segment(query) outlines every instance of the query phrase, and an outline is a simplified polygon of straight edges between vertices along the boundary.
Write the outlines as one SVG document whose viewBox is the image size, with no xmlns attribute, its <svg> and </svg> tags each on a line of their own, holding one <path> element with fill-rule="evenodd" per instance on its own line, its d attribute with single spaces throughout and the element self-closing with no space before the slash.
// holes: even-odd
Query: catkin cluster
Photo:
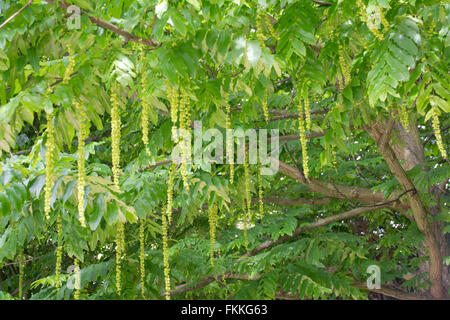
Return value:
<svg viewBox="0 0 450 320">
<path fill-rule="evenodd" d="M 141 118 L 142 140 L 147 154 L 150 158 L 149 141 L 148 131 L 149 113 L 150 104 L 147 96 L 145 93 L 147 86 L 147 74 L 144 67 L 142 68 L 141 83 L 142 109 L 141 114 Z M 143 46 L 140 46 L 140 59 L 142 64 L 144 64 L 144 51 Z"/>
<path fill-rule="evenodd" d="M 173 204 L 174 181 L 176 170 L 176 166 L 175 162 L 172 162 L 170 169 L 168 180 L 167 199 L 167 207 L 166 212 L 169 225 L 171 223 L 171 219 Z"/>
<path fill-rule="evenodd" d="M 80 270 L 79 261 L 76 257 L 74 260 L 75 270 L 74 268 L 75 276 L 75 287 L 74 298 L 75 300 L 79 300 L 80 298 L 81 280 L 81 274 Z"/>
<path fill-rule="evenodd" d="M 230 168 L 230 183 L 233 184 L 234 180 L 234 162 L 233 141 L 233 137 L 231 133 L 231 109 L 229 103 L 229 93 L 225 93 L 224 97 L 225 101 L 226 126 L 226 150 L 227 160 L 229 164 Z"/>
<path fill-rule="evenodd" d="M 271 20 L 267 13 L 261 10 L 262 9 L 257 9 L 256 24 L 256 28 L 257 38 L 262 49 L 265 45 L 264 40 L 265 39 L 264 28 L 266 28 L 269 36 L 275 39 L 275 40 L 279 40 L 280 39 L 273 27 L 272 21 Z"/>
<path fill-rule="evenodd" d="M 113 88 L 111 92 L 111 127 L 112 149 L 112 168 L 114 185 L 119 189 L 119 184 L 120 162 L 120 145 L 121 133 L 120 131 L 121 123 L 119 105 L 120 105 L 118 96 L 115 88 Z"/>
<path fill-rule="evenodd" d="M 407 100 L 405 99 L 404 101 L 400 106 L 399 110 L 400 122 L 406 132 L 409 132 L 409 117 L 407 109 Z"/>
<path fill-rule="evenodd" d="M 349 66 L 346 63 L 344 57 L 344 53 L 343 48 L 341 44 L 339 44 L 339 50 L 338 48 L 339 54 L 339 63 L 342 74 L 344 78 L 344 85 L 343 87 L 348 85 L 350 83 L 351 79 L 351 75 Z"/>
<path fill-rule="evenodd" d="M 298 103 L 298 120 L 300 140 L 302 148 L 302 152 L 303 168 L 305 178 L 308 179 L 309 173 L 308 163 L 307 142 L 305 126 L 305 120 L 303 116 L 303 113 L 302 102 Z"/>
<path fill-rule="evenodd" d="M 443 141 L 441 135 L 440 124 L 437 112 L 435 108 L 433 108 L 432 111 L 432 125 L 434 133 L 436 138 L 437 144 L 443 158 L 447 160 L 447 153 L 444 147 Z"/>
<path fill-rule="evenodd" d="M 85 142 L 89 135 L 89 120 L 87 116 L 86 109 L 80 103 L 75 100 L 74 103 L 76 111 L 80 119 L 80 123 L 78 139 L 78 211 L 79 219 L 81 226 L 86 227 L 85 214 L 85 210 L 84 201 L 86 180 L 85 157 Z"/>
<path fill-rule="evenodd" d="M 263 216 L 263 208 L 264 210 L 263 201 L 263 190 L 262 179 L 261 170 L 262 170 L 260 161 L 259 163 L 258 161 L 257 172 L 258 180 L 258 184 L 259 210 L 259 218 L 260 220 Z"/>
<path fill-rule="evenodd" d="M 62 220 L 60 215 L 58 215 L 56 223 L 57 229 L 57 238 L 56 259 L 56 266 L 55 270 L 56 278 L 56 286 L 58 289 L 61 285 L 61 279 L 60 279 L 62 260 L 62 253 L 63 249 L 62 242 Z"/>
<path fill-rule="evenodd" d="M 267 122 L 269 121 L 269 117 L 268 102 L 268 92 L 266 89 L 265 93 L 264 98 L 262 102 L 263 111 L 265 120 Z"/>
<path fill-rule="evenodd" d="M 334 145 L 332 145 L 331 154 L 332 152 L 332 165 L 335 170 L 337 170 L 336 164 L 337 166 L 337 160 L 336 149 Z"/>
<path fill-rule="evenodd" d="M 213 268 L 214 266 L 214 250 L 216 238 L 217 220 L 217 205 L 213 205 L 208 208 L 209 233 L 210 231 L 210 261 Z"/>
<path fill-rule="evenodd" d="M 251 213 L 251 200 L 250 183 L 249 162 L 249 158 L 248 151 L 245 151 L 244 162 L 244 170 L 245 186 L 246 208 L 247 210 L 244 211 L 244 233 L 246 250 L 249 250 L 248 249 L 247 226 L 250 221 Z"/>
<path fill-rule="evenodd" d="M 55 129 L 53 123 L 53 113 L 47 113 L 47 129 L 46 152 L 45 156 L 46 158 L 46 177 L 44 191 L 45 195 L 44 204 L 44 211 L 46 219 L 50 219 L 51 204 L 50 206 L 54 174 L 56 145 L 55 140 Z"/>
<path fill-rule="evenodd" d="M 144 220 L 142 219 L 140 220 L 139 231 L 140 251 L 139 260 L 140 258 L 140 272 L 141 290 L 141 294 L 142 298 L 145 298 L 144 292 L 145 286 L 145 250 L 144 229 Z"/>
<path fill-rule="evenodd" d="M 359 9 L 359 14 L 361 21 L 365 22 L 370 31 L 381 41 L 385 38 L 379 29 L 379 23 L 382 22 L 387 31 L 389 26 L 383 14 L 381 9 L 378 7 L 373 7 L 373 11 L 369 17 L 367 11 L 364 5 L 361 0 L 357 0 L 357 5 Z"/>
<path fill-rule="evenodd" d="M 167 94 L 170 106 L 170 112 L 172 124 L 172 138 L 175 143 L 178 142 L 177 126 L 176 126 L 178 118 L 179 100 L 179 93 L 177 89 L 172 87 L 169 83 L 168 81 L 166 82 Z"/>
<path fill-rule="evenodd" d="M 163 260 L 164 268 L 165 288 L 165 292 L 166 300 L 170 300 L 170 269 L 168 255 L 168 225 L 166 216 L 164 213 L 164 209 L 163 211 L 162 218 L 163 240 Z"/>
<path fill-rule="evenodd" d="M 124 225 L 123 223 L 119 221 L 117 224 L 116 246 L 116 288 L 118 295 L 121 295 L 121 262 L 123 255 L 124 257 L 125 245 Z"/>
<path fill-rule="evenodd" d="M 183 134 L 190 131 L 190 105 L 188 96 L 184 88 L 181 88 L 180 107 L 180 128 L 183 133 L 180 137 L 181 153 L 181 173 L 184 186 L 185 190 L 189 192 L 189 187 L 187 171 L 187 162 L 189 161 L 188 144 L 191 142 Z"/>
<path fill-rule="evenodd" d="M 22 250 L 19 254 L 19 294 L 19 299 L 22 299 L 23 297 L 23 286 L 24 268 L 24 257 L 23 252 Z"/>
<path fill-rule="evenodd" d="M 68 44 L 67 47 L 69 55 L 69 59 L 68 64 L 65 70 L 62 83 L 65 85 L 67 85 L 70 79 L 70 77 L 74 70 L 75 64 L 75 59 L 74 52 L 70 44 Z"/>
</svg>

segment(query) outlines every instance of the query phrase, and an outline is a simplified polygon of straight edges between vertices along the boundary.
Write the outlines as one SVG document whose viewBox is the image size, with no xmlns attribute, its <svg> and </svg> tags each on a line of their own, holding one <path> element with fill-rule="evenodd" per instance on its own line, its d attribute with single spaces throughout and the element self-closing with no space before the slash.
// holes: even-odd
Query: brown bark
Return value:
<svg viewBox="0 0 450 320">
<path fill-rule="evenodd" d="M 405 171 L 413 167 L 423 161 L 423 149 L 417 136 L 418 132 L 411 126 L 409 133 L 402 130 L 395 137 L 401 142 L 391 146 L 389 139 L 391 135 L 391 130 L 396 127 L 393 118 L 386 123 L 376 123 L 366 128 L 367 131 L 377 144 L 383 157 L 388 165 L 392 174 L 400 184 L 404 191 L 414 190 L 408 194 L 408 201 L 418 228 L 425 238 L 425 244 L 428 249 L 429 259 L 429 278 L 432 284 L 430 291 L 431 295 L 437 299 L 441 299 L 445 296 L 442 278 L 442 271 L 443 271 L 441 250 L 437 236 L 439 232 L 437 226 L 428 220 L 429 214 L 424 206 L 414 185 L 408 177 Z M 413 152 L 422 152 L 422 156 L 419 154 L 412 155 Z M 399 159 L 403 159 L 403 168 L 400 163 Z"/>
</svg>

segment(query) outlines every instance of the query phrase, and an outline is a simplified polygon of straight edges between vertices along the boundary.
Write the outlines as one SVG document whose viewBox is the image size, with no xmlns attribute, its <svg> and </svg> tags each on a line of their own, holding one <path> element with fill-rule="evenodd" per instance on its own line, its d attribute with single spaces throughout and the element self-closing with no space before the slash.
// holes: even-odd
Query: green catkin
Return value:
<svg viewBox="0 0 450 320">
<path fill-rule="evenodd" d="M 234 184 L 234 163 L 233 142 L 233 137 L 230 132 L 231 128 L 231 109 L 228 101 L 229 99 L 229 93 L 225 93 L 225 103 L 226 125 L 226 150 L 227 158 L 230 168 L 230 184 Z"/>
<path fill-rule="evenodd" d="M 121 133 L 120 131 L 121 123 L 119 105 L 119 101 L 118 96 L 116 90 L 118 88 L 114 87 L 111 92 L 111 127 L 112 149 L 112 162 L 113 182 L 118 192 L 119 188 L 119 184 L 120 162 L 120 145 Z"/>
<path fill-rule="evenodd" d="M 336 146 L 332 145 L 331 154 L 332 152 L 332 164 L 333 168 L 337 171 L 337 166 L 336 168 L 337 162 L 337 157 L 335 147 Z"/>
<path fill-rule="evenodd" d="M 56 146 L 55 141 L 55 129 L 53 123 L 53 113 L 47 113 L 47 129 L 46 152 L 45 156 L 46 158 L 46 177 L 44 191 L 45 195 L 44 206 L 44 211 L 46 219 L 50 219 L 51 204 L 50 206 L 54 174 L 54 167 Z"/>
<path fill-rule="evenodd" d="M 246 203 L 247 204 L 246 209 L 247 209 L 244 214 L 244 233 L 246 250 L 248 251 L 248 243 L 247 230 L 247 226 L 250 220 L 251 214 L 251 199 L 250 186 L 249 165 L 249 156 L 247 151 L 245 151 L 244 166 L 245 189 Z M 244 209 L 245 211 L 245 206 Z"/>
<path fill-rule="evenodd" d="M 447 159 L 447 153 L 444 147 L 443 141 L 441 135 L 440 124 L 437 112 L 435 108 L 433 108 L 432 111 L 432 125 L 434 133 L 436 138 L 437 144 L 441 154 L 444 159 Z"/>
<path fill-rule="evenodd" d="M 174 88 L 170 85 L 168 81 L 167 80 L 166 85 L 168 98 L 170 106 L 170 112 L 172 124 L 172 138 L 174 142 L 178 142 L 178 138 L 177 129 L 176 125 L 178 117 L 179 101 L 179 95 L 178 90 Z"/>
<path fill-rule="evenodd" d="M 280 40 L 280 38 L 276 32 L 275 31 L 273 27 L 272 21 L 271 20 L 269 16 L 269 15 L 264 13 L 266 26 L 270 36 L 274 38 L 276 40 Z"/>
<path fill-rule="evenodd" d="M 19 254 L 19 293 L 19 299 L 22 300 L 23 296 L 23 286 L 24 268 L 24 257 L 23 252 L 22 250 Z"/>
<path fill-rule="evenodd" d="M 259 200 L 258 198 L 259 204 L 259 218 L 260 220 L 263 216 L 264 205 L 263 204 L 263 192 L 264 194 L 263 188 L 261 170 L 262 170 L 260 161 L 259 163 L 258 161 L 257 171 L 258 181 L 258 194 Z"/>
<path fill-rule="evenodd" d="M 186 91 L 182 87 L 180 98 L 180 128 L 184 131 L 190 131 L 190 106 L 188 97 Z M 187 147 L 187 143 L 191 143 L 182 135 L 179 137 L 181 146 L 181 174 L 183 182 L 184 187 L 187 192 L 189 191 L 189 184 L 187 170 L 188 153 Z"/>
<path fill-rule="evenodd" d="M 168 179 L 167 200 L 167 208 L 166 212 L 169 225 L 171 223 L 171 219 L 173 204 L 174 183 L 174 181 L 176 170 L 176 165 L 173 161 L 170 168 L 170 170 Z"/>
<path fill-rule="evenodd" d="M 257 9 L 256 24 L 256 30 L 257 38 L 259 42 L 261 48 L 265 47 L 264 38 L 264 34 L 263 30 L 264 26 L 264 21 L 263 12 L 259 9 Z"/>
<path fill-rule="evenodd" d="M 147 75 L 144 66 L 142 67 L 141 84 L 141 97 L 142 105 L 141 118 L 142 140 L 147 154 L 150 158 L 151 155 L 149 147 L 148 125 L 149 119 L 149 112 L 150 104 L 147 97 L 145 93 L 147 86 Z M 143 46 L 140 46 L 140 60 L 143 65 L 145 59 L 144 56 L 144 51 Z"/>
<path fill-rule="evenodd" d="M 270 121 L 269 120 L 268 100 L 268 92 L 266 89 L 264 97 L 262 101 L 262 104 L 264 116 L 266 122 Z"/>
<path fill-rule="evenodd" d="M 342 74 L 344 78 L 344 82 L 343 87 L 347 86 L 350 82 L 351 80 L 351 76 L 350 69 L 347 65 L 344 58 L 344 53 L 343 48 L 341 44 L 339 44 L 339 50 L 338 48 L 339 56 L 339 63 Z"/>
<path fill-rule="evenodd" d="M 74 70 L 75 64 L 75 58 L 73 50 L 70 44 L 68 44 L 67 47 L 69 55 L 69 59 L 68 64 L 65 70 L 62 83 L 65 85 L 67 85 L 70 79 L 70 77 Z"/>
<path fill-rule="evenodd" d="M 375 25 L 368 19 L 366 9 L 364 5 L 361 0 L 357 0 L 357 6 L 359 9 L 359 15 L 362 22 L 366 23 L 366 24 L 369 29 L 380 41 L 384 39 L 383 35 L 379 30 L 377 25 Z M 380 19 L 385 28 L 388 29 L 388 25 L 387 21 L 383 21 L 383 19 L 385 20 L 384 16 L 380 8 L 378 6 L 377 10 L 379 10 L 379 15 L 378 19 Z"/>
<path fill-rule="evenodd" d="M 145 300 L 145 293 L 144 295 L 145 289 L 145 253 L 144 226 L 144 220 L 142 219 L 140 220 L 139 231 L 140 251 L 139 260 L 140 258 L 140 271 L 141 291 L 141 295 Z"/>
<path fill-rule="evenodd" d="M 210 258 L 211 266 L 214 267 L 214 250 L 216 238 L 217 218 L 217 208 L 214 204 L 208 208 L 209 233 L 210 231 Z"/>
<path fill-rule="evenodd" d="M 75 285 L 74 300 L 79 300 L 80 298 L 81 280 L 81 274 L 80 270 L 79 261 L 76 257 L 74 260 L 75 270 L 74 268 L 75 276 Z"/>
<path fill-rule="evenodd" d="M 311 130 L 311 116 L 309 100 L 307 97 L 304 101 L 304 108 L 305 116 L 306 130 L 309 131 Z"/>
<path fill-rule="evenodd" d="M 298 116 L 300 141 L 302 146 L 302 151 L 303 169 L 305 178 L 308 179 L 309 175 L 308 160 L 307 145 L 307 141 L 305 129 L 305 121 L 303 117 L 303 113 L 302 102 L 298 103 Z"/>
<path fill-rule="evenodd" d="M 118 295 L 120 296 L 121 294 L 121 261 L 124 255 L 124 225 L 121 221 L 117 223 L 116 246 L 116 290 Z"/>
<path fill-rule="evenodd" d="M 80 124 L 78 140 L 78 205 L 78 210 L 79 220 L 82 227 L 86 227 L 85 214 L 85 210 L 84 201 L 86 180 L 85 159 L 85 142 L 88 137 L 89 133 L 89 121 L 87 115 L 86 110 L 81 104 L 76 101 L 74 101 L 75 108 L 77 113 L 80 118 Z"/>
<path fill-rule="evenodd" d="M 405 100 L 400 106 L 399 114 L 400 116 L 400 121 L 402 126 L 406 132 L 409 132 L 409 118 L 407 110 L 407 103 L 406 98 Z"/>
<path fill-rule="evenodd" d="M 62 242 L 62 224 L 61 215 L 58 215 L 56 223 L 57 227 L 57 238 L 56 259 L 56 266 L 55 270 L 56 278 L 56 288 L 60 288 L 61 284 L 60 273 L 61 275 L 62 257 L 62 253 L 63 249 Z"/>
<path fill-rule="evenodd" d="M 118 192 L 120 189 L 119 181 L 120 165 L 120 145 L 121 133 L 120 131 L 121 123 L 119 105 L 120 107 L 119 99 L 117 93 L 117 87 L 113 87 L 111 93 L 111 127 L 112 149 L 112 163 L 113 167 L 112 169 L 114 186 Z M 121 261 L 124 254 L 124 244 L 125 240 L 124 235 L 124 225 L 121 221 L 117 223 L 116 246 L 116 287 L 118 295 L 121 295 Z"/>
<path fill-rule="evenodd" d="M 168 255 L 168 225 L 166 216 L 164 213 L 164 209 L 163 211 L 162 218 L 163 240 L 163 260 L 164 268 L 165 288 L 165 292 L 166 300 L 170 300 L 170 269 Z"/>
</svg>

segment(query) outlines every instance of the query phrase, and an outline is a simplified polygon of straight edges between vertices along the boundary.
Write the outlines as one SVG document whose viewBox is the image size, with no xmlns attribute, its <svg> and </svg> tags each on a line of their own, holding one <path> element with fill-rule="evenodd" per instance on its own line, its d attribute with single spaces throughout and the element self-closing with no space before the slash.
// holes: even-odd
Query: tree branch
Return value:
<svg viewBox="0 0 450 320">
<path fill-rule="evenodd" d="M 29 0 L 23 7 L 13 14 L 0 25 L 0 29 L 1 29 L 8 23 L 12 20 L 18 15 L 27 7 L 32 4 L 33 0 Z"/>
</svg>

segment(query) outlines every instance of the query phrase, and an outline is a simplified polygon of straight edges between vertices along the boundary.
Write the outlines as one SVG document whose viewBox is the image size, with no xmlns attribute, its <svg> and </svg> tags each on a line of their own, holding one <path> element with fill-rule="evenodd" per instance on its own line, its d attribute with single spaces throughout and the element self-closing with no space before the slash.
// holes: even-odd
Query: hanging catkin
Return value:
<svg viewBox="0 0 450 320">
<path fill-rule="evenodd" d="M 149 147 L 148 127 L 149 117 L 149 112 L 150 104 L 148 100 L 148 95 L 146 94 L 147 84 L 147 73 L 145 69 L 145 62 L 144 64 L 145 59 L 143 46 L 141 45 L 139 48 L 139 58 L 141 62 L 142 67 L 141 72 L 141 99 L 142 103 L 141 120 L 142 140 L 147 154 L 150 158 L 151 155 Z"/>
<path fill-rule="evenodd" d="M 62 221 L 60 213 L 57 218 L 56 224 L 57 228 L 57 238 L 56 259 L 56 266 L 55 270 L 56 278 L 56 286 L 58 289 L 61 285 L 61 279 L 60 279 L 62 260 L 62 253 L 63 249 L 62 242 Z"/>
<path fill-rule="evenodd" d="M 247 234 L 248 224 L 250 223 L 251 213 L 251 200 L 250 185 L 249 164 L 249 157 L 248 152 L 249 151 L 245 150 L 244 163 L 244 173 L 245 185 L 246 207 L 246 211 L 244 211 L 244 233 L 246 250 L 248 251 L 248 239 Z M 244 209 L 245 210 L 245 206 Z"/>
<path fill-rule="evenodd" d="M 298 104 L 298 115 L 300 142 L 301 142 L 302 150 L 303 169 L 305 178 L 308 179 L 309 173 L 308 163 L 307 142 L 305 130 L 305 121 L 303 115 L 303 111 L 302 104 L 300 101 Z"/>
<path fill-rule="evenodd" d="M 174 182 L 174 179 L 176 170 L 176 166 L 175 162 L 172 162 L 171 165 L 168 179 L 167 200 L 167 210 L 166 212 L 169 225 L 171 223 L 171 219 L 173 203 Z"/>
<path fill-rule="evenodd" d="M 214 250 L 216 238 L 217 220 L 217 206 L 215 205 L 211 205 L 208 209 L 208 219 L 209 223 L 210 239 L 210 258 L 211 266 L 214 267 Z"/>
<path fill-rule="evenodd" d="M 47 113 L 47 130 L 46 151 L 45 155 L 46 161 L 46 177 L 44 191 L 44 198 L 45 196 L 44 205 L 44 211 L 46 219 L 50 219 L 51 203 L 51 196 L 53 184 L 54 172 L 55 152 L 56 148 L 55 139 L 55 129 L 53 123 L 53 113 Z"/>
<path fill-rule="evenodd" d="M 189 101 L 188 96 L 185 89 L 181 87 L 180 108 L 180 130 L 181 134 L 179 138 L 181 149 L 181 174 L 183 182 L 184 187 L 186 191 L 189 191 L 189 184 L 187 170 L 187 163 L 190 159 L 189 158 L 188 147 L 188 143 L 190 143 L 189 139 L 185 136 L 190 130 L 190 105 Z"/>
<path fill-rule="evenodd" d="M 165 289 L 165 294 L 166 300 L 170 300 L 170 269 L 168 255 L 168 225 L 166 215 L 164 212 L 165 211 L 163 208 L 162 213 L 162 218 L 163 240 L 163 261 L 164 267 Z"/>
<path fill-rule="evenodd" d="M 139 260 L 140 258 L 140 271 L 141 291 L 141 295 L 145 300 L 145 293 L 144 295 L 145 289 L 145 251 L 144 226 L 144 220 L 142 219 L 140 220 L 139 231 L 140 251 Z"/>
<path fill-rule="evenodd" d="M 432 111 L 431 109 L 432 115 L 432 125 L 438 147 L 441 154 L 444 159 L 447 159 L 447 153 L 444 147 L 443 141 L 441 135 L 440 124 L 437 112 L 435 108 L 433 107 Z"/>
<path fill-rule="evenodd" d="M 121 123 L 119 105 L 120 107 L 119 99 L 117 94 L 118 88 L 113 85 L 111 92 L 111 127 L 112 149 L 112 169 L 114 186 L 118 192 L 120 189 L 119 181 L 120 165 L 120 145 L 121 133 L 120 131 Z M 116 287 L 118 295 L 121 295 L 121 261 L 124 254 L 124 245 L 125 241 L 124 236 L 124 225 L 121 221 L 117 222 L 116 245 Z"/>
<path fill-rule="evenodd" d="M 85 142 L 88 137 L 89 133 L 89 121 L 87 115 L 86 110 L 81 104 L 76 101 L 74 101 L 75 108 L 80 119 L 80 123 L 78 139 L 78 204 L 78 211 L 79 219 L 81 226 L 86 227 L 85 214 L 85 202 L 84 198 L 85 194 L 86 177 L 85 162 Z"/>
<path fill-rule="evenodd" d="M 233 136 L 231 130 L 231 109 L 229 103 L 229 93 L 225 92 L 227 93 L 224 93 L 225 107 L 226 121 L 226 154 L 227 160 L 229 164 L 230 170 L 230 184 L 234 184 L 234 163 L 233 140 Z"/>
<path fill-rule="evenodd" d="M 81 274 L 80 270 L 79 261 L 76 257 L 74 260 L 75 270 L 74 268 L 75 277 L 75 281 L 74 288 L 75 286 L 74 298 L 75 300 L 79 300 L 80 298 L 81 280 Z"/>
<path fill-rule="evenodd" d="M 23 286 L 24 268 L 24 257 L 23 252 L 22 250 L 19 254 L 19 298 L 20 300 L 23 299 Z"/>
</svg>

